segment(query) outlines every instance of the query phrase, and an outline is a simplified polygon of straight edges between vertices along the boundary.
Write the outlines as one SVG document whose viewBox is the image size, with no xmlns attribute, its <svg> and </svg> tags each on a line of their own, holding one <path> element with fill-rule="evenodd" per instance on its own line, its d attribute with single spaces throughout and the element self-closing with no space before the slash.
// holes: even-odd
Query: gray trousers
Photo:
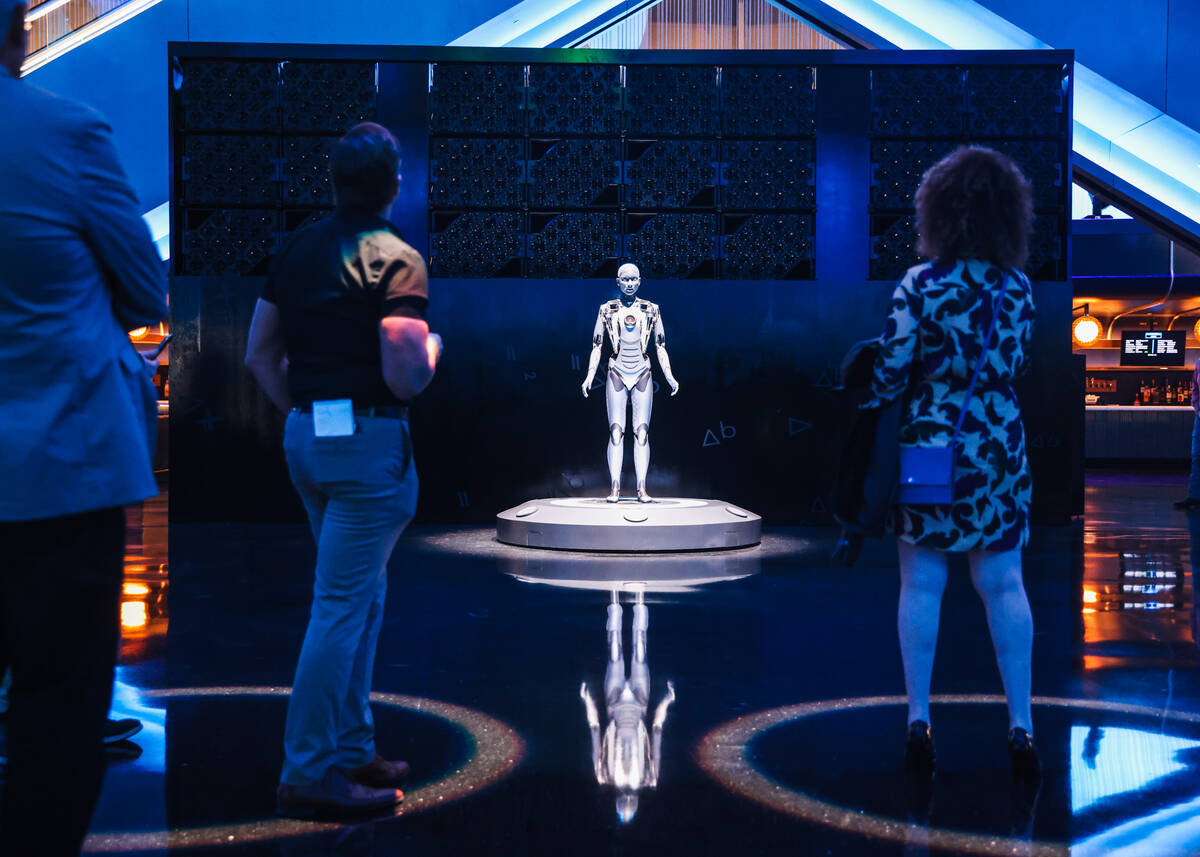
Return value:
<svg viewBox="0 0 1200 857">
<path fill-rule="evenodd" d="M 282 784 L 297 785 L 319 782 L 331 766 L 352 767 L 368 763 L 375 755 L 374 726 L 369 704 L 375 651 L 382 620 L 386 591 L 386 567 L 396 541 L 415 513 L 418 485 L 408 425 L 403 419 L 359 416 L 357 432 L 348 437 L 314 438 L 312 415 L 292 411 L 287 420 L 284 445 L 291 478 L 305 506 L 317 547 L 313 605 L 293 684 L 285 728 Z"/>
</svg>

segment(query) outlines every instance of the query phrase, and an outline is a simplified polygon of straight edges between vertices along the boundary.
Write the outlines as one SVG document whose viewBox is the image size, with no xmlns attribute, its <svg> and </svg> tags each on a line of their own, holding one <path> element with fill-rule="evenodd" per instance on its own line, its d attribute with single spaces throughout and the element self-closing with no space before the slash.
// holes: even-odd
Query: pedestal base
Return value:
<svg viewBox="0 0 1200 857">
<path fill-rule="evenodd" d="M 762 521 L 758 515 L 722 501 L 705 499 L 663 498 L 644 504 L 630 498 L 612 504 L 602 498 L 560 498 L 534 500 L 497 514 L 497 537 L 502 542 L 522 546 L 580 551 L 636 552 L 702 550 L 744 547 L 760 542 Z"/>
</svg>

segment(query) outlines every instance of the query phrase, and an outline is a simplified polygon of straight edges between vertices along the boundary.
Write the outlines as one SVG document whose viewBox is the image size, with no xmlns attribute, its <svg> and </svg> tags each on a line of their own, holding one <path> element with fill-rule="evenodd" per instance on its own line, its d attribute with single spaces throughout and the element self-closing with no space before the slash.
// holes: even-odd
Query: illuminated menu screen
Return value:
<svg viewBox="0 0 1200 857">
<path fill-rule="evenodd" d="M 1124 331 L 1122 335 L 1122 347 L 1120 365 L 1126 366 L 1183 367 L 1185 362 L 1185 347 L 1186 331 Z"/>
</svg>

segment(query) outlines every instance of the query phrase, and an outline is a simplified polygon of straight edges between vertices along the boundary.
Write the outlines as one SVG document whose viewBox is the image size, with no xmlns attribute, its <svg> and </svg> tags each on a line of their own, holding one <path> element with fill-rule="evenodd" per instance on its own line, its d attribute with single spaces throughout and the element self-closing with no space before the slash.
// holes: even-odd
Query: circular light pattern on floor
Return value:
<svg viewBox="0 0 1200 857">
<path fill-rule="evenodd" d="M 994 857 L 1020 854 L 1029 857 L 1069 857 L 1072 849 L 1064 843 L 979 834 L 911 823 L 824 801 L 780 784 L 756 770 L 747 758 L 747 747 L 754 738 L 773 727 L 822 714 L 908 704 L 905 696 L 881 696 L 852 699 L 820 701 L 778 708 L 742 716 L 716 728 L 703 738 L 695 751 L 700 768 L 726 788 L 771 809 L 811 822 L 856 834 L 904 844 L 917 843 L 926 848 Z M 1200 714 L 1164 711 L 1156 708 L 1107 701 L 1034 696 L 1034 705 L 1153 717 L 1200 725 Z M 930 698 L 933 704 L 1005 704 L 1003 695 L 937 695 Z"/>
<path fill-rule="evenodd" d="M 509 726 L 476 710 L 431 699 L 378 692 L 370 694 L 372 703 L 389 708 L 413 711 L 445 720 L 465 730 L 476 745 L 466 764 L 441 779 L 404 792 L 404 799 L 393 814 L 378 820 L 408 815 L 444 805 L 475 793 L 509 775 L 519 764 L 524 752 L 523 740 Z M 84 844 L 84 853 L 156 850 L 232 845 L 306 835 L 340 829 L 345 825 L 332 822 L 315 822 L 281 818 L 268 818 L 232 824 L 175 829 L 164 831 L 102 833 L 89 835 Z M 287 687 L 229 687 L 181 688 L 141 691 L 144 699 L 200 697 L 289 696 L 291 689 Z"/>
</svg>

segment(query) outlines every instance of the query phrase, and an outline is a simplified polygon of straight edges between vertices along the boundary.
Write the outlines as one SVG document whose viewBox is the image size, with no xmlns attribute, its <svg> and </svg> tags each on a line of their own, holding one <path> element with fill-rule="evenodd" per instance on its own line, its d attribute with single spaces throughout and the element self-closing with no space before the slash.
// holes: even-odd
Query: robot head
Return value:
<svg viewBox="0 0 1200 857">
<path fill-rule="evenodd" d="M 628 824 L 633 820 L 638 808 L 638 797 L 635 791 L 621 791 L 616 798 L 616 809 L 619 820 L 621 824 Z"/>
<path fill-rule="evenodd" d="M 641 279 L 639 270 L 637 266 L 631 263 L 625 263 L 620 266 L 617 278 L 617 285 L 623 296 L 627 298 L 631 298 L 635 296 L 640 286 Z"/>
</svg>

